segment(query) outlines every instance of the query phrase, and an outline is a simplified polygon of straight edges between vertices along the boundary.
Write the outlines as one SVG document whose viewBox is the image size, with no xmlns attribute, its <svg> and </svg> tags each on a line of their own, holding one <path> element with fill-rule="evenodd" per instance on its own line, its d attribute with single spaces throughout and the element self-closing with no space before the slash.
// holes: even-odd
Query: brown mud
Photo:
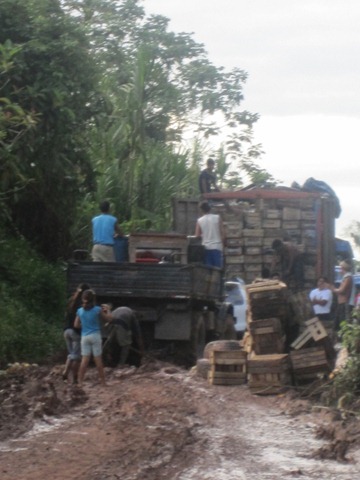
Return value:
<svg viewBox="0 0 360 480">
<path fill-rule="evenodd" d="M 88 369 L 84 389 L 65 383 L 62 378 L 62 366 L 47 367 L 27 366 L 18 368 L 0 378 L 0 480 L 36 480 L 40 478 L 91 480 L 158 480 L 163 479 L 194 480 L 323 479 L 350 480 L 360 478 L 360 423 L 355 415 L 317 405 L 303 398 L 293 390 L 282 395 L 268 396 L 253 396 L 247 386 L 212 386 L 193 372 L 154 360 L 137 369 L 133 367 L 106 369 L 108 387 L 100 387 L 95 369 Z"/>
</svg>

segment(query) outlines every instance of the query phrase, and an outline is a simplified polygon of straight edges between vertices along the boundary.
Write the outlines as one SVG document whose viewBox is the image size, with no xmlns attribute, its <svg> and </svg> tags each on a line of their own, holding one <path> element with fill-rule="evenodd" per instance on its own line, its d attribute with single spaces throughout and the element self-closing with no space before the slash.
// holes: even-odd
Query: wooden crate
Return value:
<svg viewBox="0 0 360 480">
<path fill-rule="evenodd" d="M 228 256 L 235 255 L 242 255 L 243 252 L 243 248 L 239 246 L 237 247 L 225 247 L 224 252 L 224 254 Z"/>
<path fill-rule="evenodd" d="M 328 337 L 328 332 L 322 323 L 317 317 L 312 318 L 312 319 L 305 321 L 306 328 L 301 334 L 291 345 L 294 350 L 298 350 L 304 347 L 310 342 L 318 342 Z"/>
<path fill-rule="evenodd" d="M 322 345 L 321 346 L 313 347 L 296 350 L 290 352 L 290 357 L 294 378 L 297 383 L 304 380 L 310 380 L 316 378 L 318 374 L 325 374 L 329 373 L 330 369 L 325 349 Z"/>
<path fill-rule="evenodd" d="M 301 218 L 301 210 L 297 208 L 286 207 L 284 208 L 283 209 L 283 220 L 291 220 L 289 221 L 300 220 Z"/>
<path fill-rule="evenodd" d="M 245 253 L 248 255 L 252 255 L 261 256 L 262 252 L 262 248 L 260 247 L 255 247 L 249 246 L 245 248 Z"/>
<path fill-rule="evenodd" d="M 268 318 L 249 322 L 249 329 L 252 339 L 252 349 L 257 355 L 276 354 L 280 354 L 284 352 L 285 346 L 285 338 L 282 327 L 281 320 L 277 318 Z"/>
<path fill-rule="evenodd" d="M 226 237 L 225 242 L 226 247 L 233 248 L 238 248 L 242 246 L 243 244 L 243 240 L 239 238 L 227 238 Z"/>
<path fill-rule="evenodd" d="M 291 349 L 292 348 L 295 350 L 299 350 L 311 340 L 312 340 L 312 335 L 309 329 L 305 329 L 295 340 L 291 345 Z"/>
<path fill-rule="evenodd" d="M 246 267 L 251 264 L 262 264 L 263 262 L 261 255 L 255 255 L 249 254 L 251 255 L 245 254 L 244 257 L 244 262 Z M 261 271 L 261 268 L 260 269 Z"/>
<path fill-rule="evenodd" d="M 132 264 L 136 262 L 137 254 L 140 251 L 153 251 L 155 254 L 157 251 L 168 250 L 180 257 L 180 263 L 185 264 L 187 263 L 187 255 L 188 239 L 186 235 L 175 234 L 171 233 L 167 234 L 155 233 L 138 233 L 129 235 L 129 260 Z"/>
<path fill-rule="evenodd" d="M 227 265 L 230 264 L 244 264 L 244 256 L 242 255 L 226 255 L 225 262 Z"/>
<path fill-rule="evenodd" d="M 246 287 L 248 299 L 248 307 L 251 313 L 252 320 L 258 320 L 266 318 L 272 318 L 274 317 L 284 319 L 288 314 L 287 288 L 285 284 L 276 280 L 264 280 L 263 282 L 259 282 L 248 285 Z"/>
<path fill-rule="evenodd" d="M 263 238 L 261 237 L 245 237 L 244 239 L 244 243 L 243 243 L 245 247 L 261 247 L 263 242 Z"/>
<path fill-rule="evenodd" d="M 310 210 L 303 210 L 301 213 L 301 219 L 307 221 L 316 220 L 316 213 L 314 211 Z"/>
<path fill-rule="evenodd" d="M 311 333 L 314 340 L 318 341 L 328 336 L 328 334 L 324 326 L 317 316 L 311 319 L 306 321 L 305 320 L 305 324 Z"/>
<path fill-rule="evenodd" d="M 280 210 L 274 209 L 265 209 L 264 212 L 264 218 L 271 219 L 279 219 L 281 218 L 281 214 Z"/>
<path fill-rule="evenodd" d="M 284 220 L 282 226 L 283 229 L 288 231 L 289 230 L 297 230 L 301 231 L 300 227 L 300 223 L 301 222 L 297 221 Z"/>
<path fill-rule="evenodd" d="M 244 221 L 246 228 L 250 228 L 259 229 L 261 228 L 261 220 L 260 213 L 254 212 L 245 212 L 244 215 Z"/>
<path fill-rule="evenodd" d="M 264 230 L 264 238 L 268 238 L 271 237 L 272 239 L 272 241 L 283 237 L 284 232 L 282 228 L 280 229 L 269 228 Z"/>
<path fill-rule="evenodd" d="M 279 219 L 264 219 L 262 223 L 262 227 L 265 229 L 280 229 L 282 225 L 281 224 L 281 220 Z"/>
<path fill-rule="evenodd" d="M 288 354 L 255 355 L 251 354 L 248 360 L 248 384 L 252 393 L 260 395 L 278 394 L 286 390 L 292 383 L 289 358 Z"/>
<path fill-rule="evenodd" d="M 242 233 L 243 237 L 263 237 L 264 235 L 264 230 L 262 229 L 254 229 L 249 228 L 251 229 L 243 229 Z"/>
<path fill-rule="evenodd" d="M 242 229 L 239 222 L 234 223 L 230 222 L 224 222 L 225 236 L 227 238 L 236 238 L 241 237 L 241 235 Z"/>
<path fill-rule="evenodd" d="M 243 350 L 221 351 L 215 350 L 210 352 L 210 369 L 208 373 L 208 380 L 211 385 L 240 385 L 246 383 L 247 377 L 247 352 Z"/>
<path fill-rule="evenodd" d="M 244 265 L 243 263 L 241 264 L 234 264 L 226 265 L 226 278 L 230 280 L 235 276 L 243 277 L 244 273 Z"/>
<path fill-rule="evenodd" d="M 282 334 L 282 325 L 280 319 L 276 318 L 269 318 L 252 321 L 249 325 L 249 330 L 252 335 L 261 335 L 273 333 L 278 333 Z"/>
</svg>

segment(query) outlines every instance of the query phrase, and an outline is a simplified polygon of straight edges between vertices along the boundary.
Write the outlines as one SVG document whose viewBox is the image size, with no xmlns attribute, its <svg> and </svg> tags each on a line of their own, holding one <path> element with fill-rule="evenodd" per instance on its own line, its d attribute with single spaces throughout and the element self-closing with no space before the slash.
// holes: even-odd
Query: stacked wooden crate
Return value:
<svg viewBox="0 0 360 480">
<path fill-rule="evenodd" d="M 226 274 L 227 278 L 238 277 L 244 278 L 244 243 L 242 233 L 244 221 L 243 220 L 243 213 L 244 211 L 243 206 L 237 205 L 223 207 L 219 206 L 213 207 L 214 213 L 220 214 L 224 223 L 225 237 L 224 255 L 226 266 Z"/>
<path fill-rule="evenodd" d="M 288 355 L 284 353 L 285 349 L 285 337 L 286 323 L 288 318 L 287 301 L 287 290 L 286 285 L 278 281 L 269 280 L 256 282 L 247 286 L 248 308 L 248 336 L 251 340 L 247 343 L 249 347 L 248 368 L 248 384 L 252 392 L 258 394 L 267 394 L 280 393 L 291 384 L 290 365 Z"/>
<path fill-rule="evenodd" d="M 320 346 L 316 347 L 305 348 L 301 350 L 295 350 L 290 352 L 291 365 L 295 383 L 298 384 L 309 380 L 311 381 L 315 379 L 320 375 L 326 375 L 329 371 L 329 365 L 324 347 Z"/>
<path fill-rule="evenodd" d="M 285 326 L 289 315 L 288 304 L 288 291 L 287 287 L 283 282 L 276 280 L 263 280 L 252 283 L 246 286 L 248 301 L 248 323 L 258 320 L 269 318 L 279 318 L 284 328 Z"/>
<path fill-rule="evenodd" d="M 247 353 L 243 350 L 229 350 L 227 351 L 215 350 L 210 351 L 210 369 L 208 373 L 208 379 L 210 384 L 215 385 L 240 385 L 246 383 L 247 377 Z"/>
<path fill-rule="evenodd" d="M 289 357 L 287 354 L 276 354 L 258 355 L 252 354 L 248 360 L 248 384 L 252 393 L 261 395 L 277 394 L 283 392 L 291 383 L 291 379 Z"/>
<path fill-rule="evenodd" d="M 253 351 L 258 355 L 274 353 L 283 353 L 284 351 L 285 339 L 281 322 L 279 318 L 267 318 L 269 319 L 258 320 L 250 322 L 249 327 L 250 334 L 252 339 Z"/>
<path fill-rule="evenodd" d="M 246 283 L 250 283 L 262 275 L 263 267 L 270 267 L 271 259 L 270 250 L 274 240 L 286 238 L 297 246 L 300 252 L 306 253 L 305 278 L 305 288 L 313 287 L 316 276 L 316 248 L 318 240 L 318 232 L 316 226 L 317 198 L 283 198 L 279 197 L 261 198 L 246 201 L 232 200 L 213 206 L 212 211 L 221 215 L 225 226 L 226 242 L 224 251 L 226 276 L 228 279 L 235 276 L 241 276 Z"/>
<path fill-rule="evenodd" d="M 326 375 L 330 370 L 330 365 L 333 355 L 333 347 L 327 331 L 319 319 L 315 317 L 305 322 L 306 328 L 296 340 L 291 344 L 292 350 L 290 354 L 291 365 L 295 383 L 301 383 L 309 380 L 313 380 L 320 376 Z"/>
</svg>

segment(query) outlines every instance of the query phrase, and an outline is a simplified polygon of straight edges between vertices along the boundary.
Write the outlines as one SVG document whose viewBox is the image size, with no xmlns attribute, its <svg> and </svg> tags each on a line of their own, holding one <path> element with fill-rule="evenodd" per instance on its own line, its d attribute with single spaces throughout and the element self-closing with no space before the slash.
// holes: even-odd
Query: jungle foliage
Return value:
<svg viewBox="0 0 360 480">
<path fill-rule="evenodd" d="M 209 153 L 217 159 L 222 186 L 240 187 L 246 181 L 261 182 L 274 179 L 265 171 L 257 166 L 256 161 L 261 154 L 261 146 L 252 143 L 252 126 L 259 116 L 240 109 L 247 73 L 239 68 L 228 71 L 211 63 L 203 45 L 195 42 L 190 34 L 169 31 L 169 20 L 159 15 L 146 16 L 141 0 L 0 0 L 0 174 L 2 221 L 12 232 L 20 233 L 50 261 L 67 257 L 74 247 L 84 247 L 89 240 L 89 221 L 101 199 L 108 198 L 113 205 L 113 210 L 127 230 L 146 227 L 161 231 L 170 228 L 171 195 L 197 195 L 197 177 Z"/>
<path fill-rule="evenodd" d="M 25 240 L 20 238 L 12 239 L 1 235 L 0 242 L 0 369 L 5 367 L 8 362 L 20 361 L 35 362 L 48 358 L 63 346 L 62 332 L 65 302 L 65 278 L 63 264 L 49 264 L 34 251 Z"/>
<path fill-rule="evenodd" d="M 3 233 L 0 258 L 1 312 L 0 357 L 10 359 L 12 355 L 36 357 L 42 352 L 51 350 L 59 339 L 59 329 L 52 329 L 63 317 L 63 273 L 58 262 L 68 258 L 74 248 L 87 248 L 91 242 L 90 219 L 98 210 L 98 202 L 106 197 L 112 204 L 112 211 L 119 219 L 126 233 L 136 230 L 167 231 L 171 226 L 171 196 L 198 196 L 197 177 L 210 153 L 217 162 L 219 179 L 223 187 L 237 188 L 248 182 L 274 181 L 272 177 L 256 163 L 261 154 L 261 146 L 253 143 L 252 126 L 259 116 L 241 109 L 247 73 L 239 68 L 228 71 L 211 63 L 203 45 L 195 42 L 190 34 L 172 32 L 169 28 L 169 20 L 159 15 L 147 16 L 141 0 L 0 0 L 0 227 Z"/>
</svg>

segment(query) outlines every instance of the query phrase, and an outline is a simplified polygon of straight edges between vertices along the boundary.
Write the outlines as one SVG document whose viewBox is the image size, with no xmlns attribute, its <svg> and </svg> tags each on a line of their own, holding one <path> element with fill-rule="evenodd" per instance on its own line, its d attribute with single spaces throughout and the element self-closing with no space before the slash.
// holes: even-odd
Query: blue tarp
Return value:
<svg viewBox="0 0 360 480">
<path fill-rule="evenodd" d="M 314 179 L 315 178 L 309 177 L 302 186 L 302 190 L 312 192 L 320 192 L 327 193 L 329 196 L 334 198 L 335 202 L 335 218 L 339 218 L 341 212 L 341 208 L 339 200 L 334 191 L 328 184 L 322 181 Z"/>
<path fill-rule="evenodd" d="M 344 259 L 346 258 L 352 260 L 354 256 L 352 248 L 350 242 L 339 238 L 335 238 L 335 247 L 336 255 L 340 256 Z"/>
</svg>

